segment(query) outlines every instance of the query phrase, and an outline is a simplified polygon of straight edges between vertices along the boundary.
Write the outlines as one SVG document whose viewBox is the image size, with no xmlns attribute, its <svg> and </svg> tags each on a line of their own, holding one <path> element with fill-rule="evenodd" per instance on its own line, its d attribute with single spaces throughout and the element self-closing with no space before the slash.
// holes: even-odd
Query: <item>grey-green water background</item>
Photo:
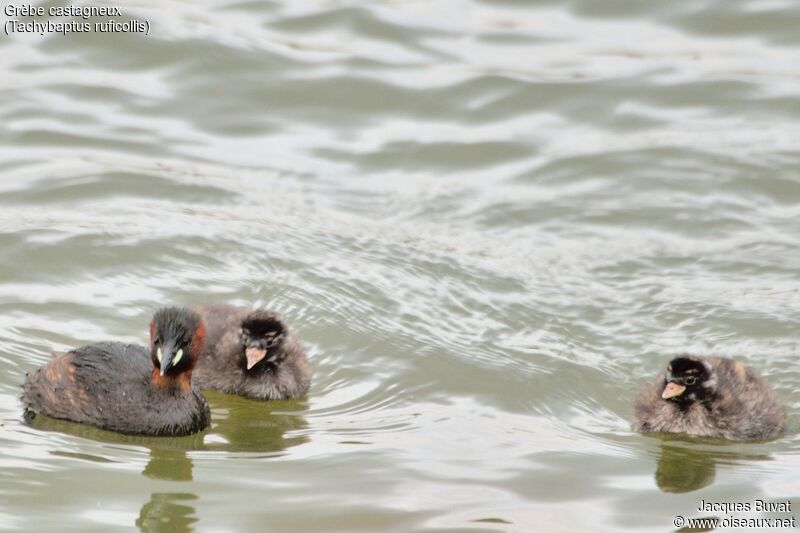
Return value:
<svg viewBox="0 0 800 533">
<path fill-rule="evenodd" d="M 143 0 L 122 4 L 124 18 L 150 21 L 150 34 L 1 35 L 0 51 L 0 529 L 27 531 L 470 531 L 669 531 L 675 516 L 727 516 L 695 511 L 700 502 L 794 501 L 800 507 L 800 349 L 798 342 L 800 243 L 800 7 L 796 1 L 419 1 L 192 2 Z M 145 342 L 149 317 L 159 305 L 214 301 L 270 306 L 282 313 L 307 344 L 317 373 L 306 400 L 263 404 L 209 393 L 214 425 L 200 436 L 176 439 L 130 438 L 60 422 L 24 425 L 17 393 L 25 374 L 59 350 L 102 339 Z M 734 356 L 765 376 L 788 406 L 789 427 L 784 437 L 768 443 L 731 444 L 640 436 L 629 431 L 632 397 L 676 352 Z"/>
</svg>

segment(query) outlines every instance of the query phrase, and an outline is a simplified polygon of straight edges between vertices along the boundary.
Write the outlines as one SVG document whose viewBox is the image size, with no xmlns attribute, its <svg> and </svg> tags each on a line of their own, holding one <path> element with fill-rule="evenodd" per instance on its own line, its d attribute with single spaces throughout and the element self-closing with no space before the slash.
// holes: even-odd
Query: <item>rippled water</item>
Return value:
<svg viewBox="0 0 800 533">
<path fill-rule="evenodd" d="M 800 368 L 797 330 L 800 307 L 800 7 L 793 1 L 504 1 L 140 2 L 123 7 L 126 17 L 150 20 L 151 33 L 0 36 L 0 529 L 35 531 L 258 531 L 535 531 L 672 530 L 675 515 L 695 517 L 701 501 L 791 500 L 800 507 Z M 53 420 L 24 425 L 17 393 L 25 374 L 57 351 L 100 339 L 145 342 L 148 319 L 159 305 L 215 301 L 278 309 L 305 340 L 316 369 L 312 389 L 302 401 L 261 403 L 209 393 L 214 425 L 198 436 L 170 439 L 131 438 Z M 731 444 L 636 435 L 628 427 L 634 393 L 678 351 L 734 356 L 765 376 L 788 407 L 787 435 L 769 443 Z"/>
</svg>

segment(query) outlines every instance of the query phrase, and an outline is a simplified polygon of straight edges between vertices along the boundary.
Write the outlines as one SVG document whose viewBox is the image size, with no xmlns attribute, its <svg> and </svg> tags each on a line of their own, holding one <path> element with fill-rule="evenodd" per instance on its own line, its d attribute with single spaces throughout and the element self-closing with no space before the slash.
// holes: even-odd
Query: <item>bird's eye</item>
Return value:
<svg viewBox="0 0 800 533">
<path fill-rule="evenodd" d="M 182 357 L 183 353 L 183 349 L 179 349 L 175 354 L 172 361 L 173 366 L 174 366 L 179 362 Z"/>
<path fill-rule="evenodd" d="M 694 376 L 688 376 L 690 377 L 686 377 L 685 380 L 686 385 L 693 385 L 697 382 L 697 378 Z"/>
<path fill-rule="evenodd" d="M 162 360 L 162 351 L 160 347 L 159 347 L 156 354 L 157 356 L 157 360 L 158 360 L 160 364 Z"/>
</svg>

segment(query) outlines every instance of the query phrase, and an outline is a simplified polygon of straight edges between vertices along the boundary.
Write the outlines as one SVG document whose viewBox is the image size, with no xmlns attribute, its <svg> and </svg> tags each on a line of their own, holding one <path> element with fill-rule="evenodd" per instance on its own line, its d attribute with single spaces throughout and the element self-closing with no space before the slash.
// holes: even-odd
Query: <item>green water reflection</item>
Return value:
<svg viewBox="0 0 800 533">
<path fill-rule="evenodd" d="M 684 493 L 698 490 L 713 484 L 715 480 L 717 464 L 727 465 L 752 461 L 766 461 L 771 460 L 770 454 L 749 452 L 737 449 L 737 445 L 718 440 L 691 439 L 687 437 L 670 435 L 662 437 L 655 475 L 655 482 L 659 489 L 668 493 Z"/>
<path fill-rule="evenodd" d="M 307 428 L 308 424 L 302 414 L 309 407 L 304 400 L 280 402 L 260 402 L 222 394 L 208 393 L 213 414 L 213 426 L 204 432 L 190 436 L 158 438 L 124 435 L 92 427 L 38 415 L 27 420 L 30 426 L 39 430 L 60 432 L 82 438 L 95 440 L 112 446 L 127 445 L 141 446 L 149 449 L 149 459 L 141 474 L 152 479 L 173 482 L 193 482 L 194 463 L 190 455 L 207 452 L 246 452 L 270 455 L 278 455 L 291 447 L 307 442 L 308 436 L 294 433 Z M 135 524 L 143 532 L 193 532 L 193 524 L 198 520 L 193 502 L 199 497 L 191 492 L 154 492 L 141 508 Z M 112 463 L 116 461 L 98 455 L 59 450 L 50 452 L 54 455 L 99 463 Z"/>
<path fill-rule="evenodd" d="M 193 525 L 197 520 L 195 506 L 188 504 L 198 499 L 195 494 L 185 493 L 153 493 L 150 500 L 141 509 L 136 525 L 142 532 L 159 532 L 182 533 L 194 531 Z"/>
</svg>

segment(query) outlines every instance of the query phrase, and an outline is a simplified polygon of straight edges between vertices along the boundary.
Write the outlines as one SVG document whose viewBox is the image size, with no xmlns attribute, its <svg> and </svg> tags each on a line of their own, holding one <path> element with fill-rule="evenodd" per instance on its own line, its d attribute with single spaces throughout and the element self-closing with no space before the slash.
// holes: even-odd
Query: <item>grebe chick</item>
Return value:
<svg viewBox="0 0 800 533">
<path fill-rule="evenodd" d="M 726 358 L 716 357 L 704 358 L 686 354 L 673 359 L 662 374 L 656 380 L 641 391 L 635 403 L 633 429 L 640 432 L 684 433 L 692 436 L 724 438 L 738 441 L 765 439 L 776 436 L 782 429 L 785 419 L 783 407 L 765 382 L 740 363 Z"/>
<path fill-rule="evenodd" d="M 192 308 L 202 315 L 208 327 L 208 334 L 205 353 L 195 372 L 195 380 L 199 387 L 261 400 L 296 399 L 308 390 L 312 374 L 311 367 L 301 342 L 282 320 L 271 311 L 247 309 L 223 304 L 196 306 Z"/>
</svg>

